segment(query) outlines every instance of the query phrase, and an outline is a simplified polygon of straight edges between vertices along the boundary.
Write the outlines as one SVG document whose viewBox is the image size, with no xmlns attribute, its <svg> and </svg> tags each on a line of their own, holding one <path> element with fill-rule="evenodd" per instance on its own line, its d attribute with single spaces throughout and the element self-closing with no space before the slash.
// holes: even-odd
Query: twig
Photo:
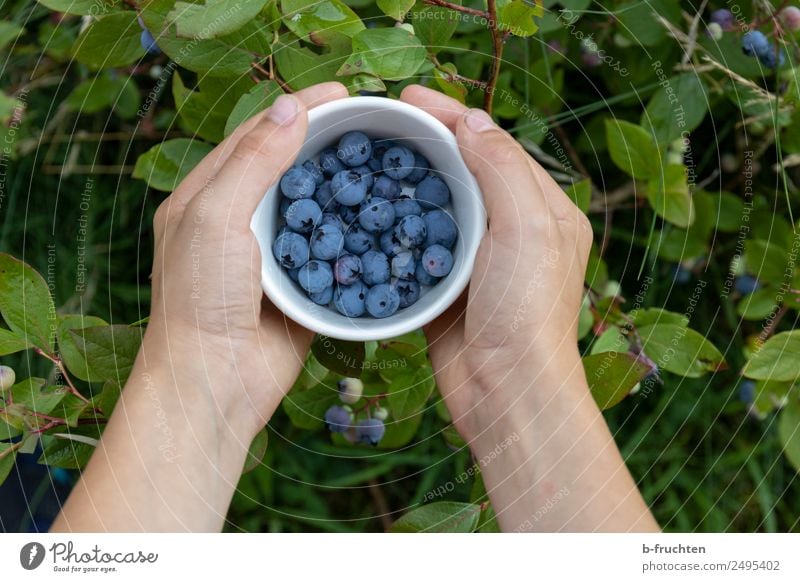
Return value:
<svg viewBox="0 0 800 582">
<path fill-rule="evenodd" d="M 67 384 L 69 391 L 85 403 L 90 404 L 89 400 L 79 392 L 72 382 L 61 359 L 55 356 L 50 354 L 39 348 L 34 348 L 35 352 L 49 360 L 56 366 Z"/>
<path fill-rule="evenodd" d="M 618 188 L 600 198 L 593 197 L 589 207 L 589 213 L 607 212 L 609 208 L 614 208 L 620 203 L 628 199 L 631 195 L 635 194 L 636 190 L 635 183 L 631 181 Z"/>
<path fill-rule="evenodd" d="M 769 324 L 763 331 L 759 340 L 759 344 L 765 341 L 771 337 L 774 333 L 781 321 L 788 311 L 789 309 L 787 305 L 783 305 L 776 314 Z"/>
<path fill-rule="evenodd" d="M 691 23 L 689 31 L 689 37 L 685 52 L 681 62 L 685 65 L 690 62 L 696 46 L 699 24 L 701 17 L 705 10 L 708 0 L 703 0 L 703 1 Z"/>
<path fill-rule="evenodd" d="M 504 46 L 503 40 L 497 26 L 497 13 L 496 0 L 487 0 L 488 10 L 489 8 L 488 24 L 492 39 L 492 45 L 493 55 L 491 72 L 484 96 L 484 110 L 491 115 L 493 103 L 493 98 L 499 76 L 501 62 Z"/>
<path fill-rule="evenodd" d="M 423 0 L 425 4 L 447 8 L 459 12 L 488 19 L 490 18 L 490 13 L 486 11 L 481 10 L 459 5 L 445 0 Z"/>
<path fill-rule="evenodd" d="M 11 446 L 5 450 L 1 452 L 0 453 L 0 459 L 1 459 L 22 447 L 23 443 L 22 439 L 16 443 L 11 444 Z"/>
<path fill-rule="evenodd" d="M 368 490 L 378 510 L 381 523 L 384 530 L 388 531 L 393 523 L 390 514 L 392 513 L 385 496 L 378 482 L 374 478 L 368 480 Z"/>
</svg>

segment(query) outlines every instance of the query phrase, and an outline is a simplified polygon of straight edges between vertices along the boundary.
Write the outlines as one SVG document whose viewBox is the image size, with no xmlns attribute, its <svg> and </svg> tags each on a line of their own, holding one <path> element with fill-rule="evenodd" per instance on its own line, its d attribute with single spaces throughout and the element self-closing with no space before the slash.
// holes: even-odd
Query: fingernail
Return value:
<svg viewBox="0 0 800 582">
<path fill-rule="evenodd" d="M 278 125 L 288 125 L 292 123 L 296 117 L 299 109 L 296 98 L 289 95 L 280 95 L 271 106 L 267 115 L 269 120 Z"/>
<path fill-rule="evenodd" d="M 483 109 L 471 109 L 466 112 L 465 117 L 466 124 L 468 128 L 475 132 L 484 132 L 496 128 L 496 126 L 490 116 Z"/>
</svg>

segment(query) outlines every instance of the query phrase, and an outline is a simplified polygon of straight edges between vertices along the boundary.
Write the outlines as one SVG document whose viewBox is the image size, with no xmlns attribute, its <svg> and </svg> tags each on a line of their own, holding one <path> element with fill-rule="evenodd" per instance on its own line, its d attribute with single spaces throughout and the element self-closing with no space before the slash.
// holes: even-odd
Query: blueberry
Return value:
<svg viewBox="0 0 800 582">
<path fill-rule="evenodd" d="M 710 22 L 718 24 L 724 31 L 732 31 L 735 25 L 735 18 L 731 11 L 727 9 L 717 9 L 712 12 L 710 16 Z"/>
<path fill-rule="evenodd" d="M 277 237 L 273 244 L 273 254 L 281 266 L 288 269 L 296 269 L 306 264 L 309 259 L 309 247 L 305 238 L 297 233 L 291 232 L 287 232 Z"/>
<path fill-rule="evenodd" d="M 450 192 L 448 186 L 440 177 L 433 175 L 428 175 L 417 185 L 415 193 L 415 198 L 424 210 L 444 207 L 450 201 Z"/>
<path fill-rule="evenodd" d="M 395 208 L 395 212 L 396 220 L 412 215 L 419 216 L 422 212 L 420 205 L 417 201 L 409 198 L 401 198 L 394 200 L 393 204 Z"/>
<path fill-rule="evenodd" d="M 312 232 L 310 239 L 310 246 L 311 256 L 316 259 L 327 260 L 331 260 L 339 256 L 343 248 L 344 242 L 344 237 L 340 228 L 330 225 L 321 225 Z"/>
<path fill-rule="evenodd" d="M 352 224 L 346 231 L 344 237 L 344 248 L 349 252 L 359 256 L 371 249 L 375 236 L 369 233 L 357 224 Z"/>
<path fill-rule="evenodd" d="M 333 276 L 331 267 L 327 262 L 316 260 L 309 260 L 300 270 L 298 278 L 298 282 L 303 289 L 309 293 L 317 293 L 321 292 L 327 287 L 332 285 L 333 281 Z"/>
<path fill-rule="evenodd" d="M 333 197 L 333 193 L 330 181 L 325 181 L 315 192 L 314 198 L 322 209 L 326 212 L 337 212 L 338 204 Z"/>
<path fill-rule="evenodd" d="M 373 286 L 367 293 L 365 303 L 367 312 L 375 318 L 385 318 L 391 316 L 398 310 L 400 302 L 400 297 L 396 288 L 388 284 L 384 283 Z"/>
<path fill-rule="evenodd" d="M 288 208 L 284 216 L 287 224 L 293 231 L 305 233 L 311 231 L 322 220 L 322 212 L 318 204 L 312 200 L 308 199 L 300 199 L 292 203 Z"/>
<path fill-rule="evenodd" d="M 416 262 L 411 251 L 404 251 L 397 254 L 391 261 L 391 275 L 402 280 L 413 280 L 416 266 Z"/>
<path fill-rule="evenodd" d="M 333 296 L 333 286 L 329 286 L 319 292 L 315 293 L 309 293 L 309 297 L 315 304 L 326 306 L 330 304 L 332 300 Z"/>
<path fill-rule="evenodd" d="M 353 131 L 343 135 L 338 144 L 337 155 L 340 160 L 348 166 L 353 167 L 363 165 L 370 158 L 372 151 L 372 145 L 370 140 L 363 132 Z"/>
<path fill-rule="evenodd" d="M 411 215 L 405 217 L 400 220 L 394 230 L 394 235 L 401 245 L 407 248 L 415 248 L 423 245 L 427 237 L 427 227 L 425 221 L 419 216 Z"/>
<path fill-rule="evenodd" d="M 757 278 L 750 275 L 742 275 L 736 279 L 734 287 L 741 295 L 749 295 L 760 288 L 760 283 Z"/>
<path fill-rule="evenodd" d="M 357 225 L 357 219 L 360 213 L 360 206 L 339 206 L 338 211 L 340 217 L 345 225 L 349 226 L 353 226 Z"/>
<path fill-rule="evenodd" d="M 149 30 L 145 29 L 140 32 L 140 44 L 148 53 L 153 55 L 157 55 L 161 54 L 161 50 L 156 41 L 152 35 Z"/>
<path fill-rule="evenodd" d="M 365 311 L 365 300 L 368 289 L 361 281 L 358 281 L 351 285 L 338 285 L 335 290 L 333 299 L 335 308 L 343 315 L 347 317 L 353 318 L 362 316 Z"/>
<path fill-rule="evenodd" d="M 373 172 L 377 174 L 382 171 L 382 163 L 377 159 L 373 156 L 366 162 L 366 166 Z"/>
<path fill-rule="evenodd" d="M 391 202 L 379 197 L 375 196 L 363 207 L 359 216 L 359 223 L 363 228 L 369 232 L 376 233 L 384 231 L 388 229 L 394 224 L 395 216 L 394 208 Z"/>
<path fill-rule="evenodd" d="M 779 13 L 779 18 L 785 28 L 791 31 L 796 31 L 800 30 L 800 9 L 796 6 L 785 6 Z"/>
<path fill-rule="evenodd" d="M 356 427 L 356 441 L 360 443 L 376 446 L 384 436 L 385 432 L 385 427 L 384 422 L 376 418 L 370 418 L 359 421 Z"/>
<path fill-rule="evenodd" d="M 378 406 L 373 409 L 372 414 L 373 417 L 379 420 L 384 421 L 388 418 L 389 414 L 388 409 L 380 406 Z"/>
<path fill-rule="evenodd" d="M 399 307 L 404 308 L 408 307 L 416 302 L 420 296 L 420 284 L 416 281 L 411 280 L 407 281 L 403 280 L 398 280 L 392 283 L 398 293 L 400 300 Z"/>
<path fill-rule="evenodd" d="M 289 276 L 294 282 L 298 282 L 299 278 L 299 274 L 300 268 L 295 268 L 293 269 L 287 269 L 287 272 Z"/>
<path fill-rule="evenodd" d="M 303 167 L 293 166 L 284 174 L 280 181 L 280 188 L 282 193 L 288 198 L 295 200 L 305 198 L 309 198 L 314 194 L 316 187 L 316 182 L 314 176 Z"/>
<path fill-rule="evenodd" d="M 427 273 L 435 277 L 443 277 L 450 273 L 453 266 L 453 258 L 451 252 L 441 245 L 433 245 L 425 249 L 422 258 L 423 267 Z"/>
<path fill-rule="evenodd" d="M 346 170 L 338 173 L 333 177 L 331 185 L 335 200 L 341 204 L 347 206 L 353 206 L 359 204 L 365 199 L 367 191 L 366 183 L 361 175 L 351 170 Z"/>
<path fill-rule="evenodd" d="M 681 265 L 673 265 L 673 281 L 679 285 L 685 285 L 691 280 L 692 274 L 691 270 L 685 268 Z"/>
<path fill-rule="evenodd" d="M 285 197 L 281 197 L 279 208 L 279 212 L 282 217 L 285 216 L 286 212 L 293 201 L 293 200 Z"/>
<path fill-rule="evenodd" d="M 16 378 L 15 371 L 10 367 L 3 365 L 0 368 L 0 392 L 3 392 L 11 388 L 15 383 Z"/>
<path fill-rule="evenodd" d="M 336 405 L 333 405 L 326 410 L 324 418 L 330 432 L 339 433 L 345 432 L 350 426 L 353 420 L 352 413 L 348 408 Z"/>
<path fill-rule="evenodd" d="M 782 49 L 776 47 L 771 43 L 767 51 L 757 56 L 762 65 L 768 68 L 776 68 L 782 65 L 785 61 L 785 55 Z"/>
<path fill-rule="evenodd" d="M 446 211 L 440 210 L 434 210 L 424 214 L 422 218 L 427 228 L 427 233 L 424 246 L 440 245 L 451 249 L 457 240 L 458 232 L 457 225 L 453 219 Z"/>
<path fill-rule="evenodd" d="M 755 396 L 755 390 L 756 386 L 755 382 L 749 380 L 745 380 L 740 383 L 738 393 L 739 399 L 743 402 L 747 404 L 753 403 Z"/>
<path fill-rule="evenodd" d="M 365 284 L 370 286 L 388 282 L 390 277 L 390 266 L 388 257 L 383 253 L 378 251 L 370 250 L 361 255 L 362 269 L 362 278 Z"/>
<path fill-rule="evenodd" d="M 362 266 L 361 259 L 357 256 L 349 254 L 344 254 L 337 259 L 334 265 L 333 270 L 334 277 L 337 282 L 344 285 L 351 285 L 361 278 Z"/>
<path fill-rule="evenodd" d="M 414 155 L 414 167 L 411 173 L 403 179 L 413 185 L 419 183 L 427 174 L 430 167 L 426 158 L 416 152 Z"/>
<path fill-rule="evenodd" d="M 360 175 L 365 184 L 368 193 L 374 184 L 374 174 L 373 170 L 366 165 L 362 165 L 354 168 L 353 167 L 351 171 L 356 173 Z"/>
<path fill-rule="evenodd" d="M 418 282 L 422 285 L 431 286 L 435 285 L 439 279 L 438 277 L 434 277 L 427 273 L 423 266 L 421 262 L 418 262 L 416 266 L 415 273 L 415 277 Z"/>
<path fill-rule="evenodd" d="M 329 148 L 321 151 L 319 158 L 319 164 L 325 176 L 330 177 L 341 171 L 346 169 L 346 166 L 340 161 L 334 148 Z"/>
<path fill-rule="evenodd" d="M 320 221 L 320 225 L 328 225 L 333 226 L 338 229 L 344 231 L 344 225 L 339 215 L 332 212 L 324 212 Z"/>
<path fill-rule="evenodd" d="M 404 247 L 402 246 L 392 230 L 388 230 L 382 234 L 381 234 L 379 242 L 381 251 L 388 257 L 393 257 L 404 250 Z"/>
<path fill-rule="evenodd" d="M 318 164 L 312 160 L 308 160 L 302 164 L 302 167 L 310 173 L 314 177 L 316 186 L 322 185 L 325 180 L 322 170 Z"/>
<path fill-rule="evenodd" d="M 401 184 L 397 181 L 392 179 L 385 175 L 380 175 L 375 180 L 371 192 L 375 196 L 388 200 L 394 200 L 401 192 Z"/>
<path fill-rule="evenodd" d="M 378 139 L 373 142 L 372 158 L 382 163 L 383 156 L 387 150 L 398 145 L 395 141 L 388 139 Z"/>
<path fill-rule="evenodd" d="M 414 169 L 414 162 L 415 160 L 413 152 L 404 146 L 397 145 L 387 149 L 382 158 L 382 167 L 385 174 L 392 179 L 399 180 L 407 177 Z"/>
<path fill-rule="evenodd" d="M 761 31 L 756 30 L 752 31 L 749 31 L 744 34 L 741 41 L 742 51 L 749 56 L 761 56 L 766 54 L 770 49 L 770 44 L 765 35 Z"/>
</svg>

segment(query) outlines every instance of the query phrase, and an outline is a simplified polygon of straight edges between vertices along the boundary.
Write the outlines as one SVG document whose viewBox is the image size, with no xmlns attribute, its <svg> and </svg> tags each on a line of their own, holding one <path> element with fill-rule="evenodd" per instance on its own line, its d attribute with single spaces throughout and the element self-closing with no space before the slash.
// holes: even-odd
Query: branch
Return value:
<svg viewBox="0 0 800 582">
<path fill-rule="evenodd" d="M 467 7 L 444 0 L 423 0 L 425 4 L 447 8 L 459 12 L 488 19 L 490 16 L 489 12 L 477 9 Z M 491 7 L 492 2 L 490 2 Z"/>
<path fill-rule="evenodd" d="M 493 51 L 492 68 L 485 92 L 484 97 L 484 109 L 491 115 L 492 112 L 493 98 L 496 87 L 498 81 L 504 45 L 502 36 L 497 26 L 497 11 L 496 0 L 488 0 L 487 3 L 489 11 L 488 20 L 488 24 L 491 34 Z"/>
</svg>

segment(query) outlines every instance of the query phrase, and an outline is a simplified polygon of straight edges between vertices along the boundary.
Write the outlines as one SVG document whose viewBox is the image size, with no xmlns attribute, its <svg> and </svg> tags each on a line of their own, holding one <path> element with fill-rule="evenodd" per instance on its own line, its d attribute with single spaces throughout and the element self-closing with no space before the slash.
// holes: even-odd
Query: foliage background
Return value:
<svg viewBox="0 0 800 582">
<path fill-rule="evenodd" d="M 161 199 L 208 149 L 252 113 L 266 107 L 278 93 L 338 77 L 352 90 L 397 96 L 407 83 L 423 83 L 475 106 L 491 106 L 494 115 L 554 176 L 593 219 L 597 258 L 589 268 L 581 341 L 590 377 L 611 351 L 628 367 L 610 381 L 594 376 L 595 397 L 610 406 L 605 414 L 630 469 L 666 531 L 797 531 L 800 512 L 796 467 L 800 464 L 799 410 L 800 336 L 795 335 L 800 284 L 796 269 L 800 128 L 797 39 L 770 16 L 787 2 L 625 1 L 466 2 L 469 13 L 409 1 L 210 0 L 203 2 L 88 0 L 3 0 L 0 6 L 0 186 L 0 250 L 22 259 L 40 272 L 60 314 L 98 315 L 119 333 L 148 314 L 153 211 Z M 438 490 L 437 500 L 481 501 L 479 479 L 456 479 L 471 467 L 469 455 L 454 438 L 434 392 L 412 412 L 418 426 L 396 451 L 349 448 L 282 408 L 272 421 L 264 462 L 244 476 L 228 517 L 231 531 L 380 531 Z M 13 453 L 3 457 L 2 526 L 6 531 L 42 529 L 77 476 L 73 441 L 46 436 L 27 445 L 69 453 L 36 470 L 36 456 Z M 776 37 L 788 59 L 777 71 L 765 69 L 739 50 L 741 33 L 752 25 Z M 59 383 L 50 362 L 33 351 L 4 350 L 2 363 L 14 367 L 18 378 L 44 378 L 42 390 Z M 740 19 L 716 41 L 706 33 L 710 9 L 729 7 Z M 74 381 L 85 394 L 107 399 L 110 380 L 100 370 L 90 382 Z M 139 43 L 138 11 L 165 54 L 148 55 Z M 0 306 L 10 334 L 9 304 L 31 300 L 8 288 Z M 693 332 L 681 332 L 677 356 L 667 355 L 669 342 L 688 323 Z M 10 430 L 2 452 L 24 441 Z M 397 378 L 375 377 L 374 383 L 397 384 Z M 661 371 L 645 379 L 652 359 Z M 641 379 L 637 393 L 621 399 Z M 42 427 L 28 423 L 16 433 Z M 742 371 L 758 384 L 743 382 Z"/>
</svg>

